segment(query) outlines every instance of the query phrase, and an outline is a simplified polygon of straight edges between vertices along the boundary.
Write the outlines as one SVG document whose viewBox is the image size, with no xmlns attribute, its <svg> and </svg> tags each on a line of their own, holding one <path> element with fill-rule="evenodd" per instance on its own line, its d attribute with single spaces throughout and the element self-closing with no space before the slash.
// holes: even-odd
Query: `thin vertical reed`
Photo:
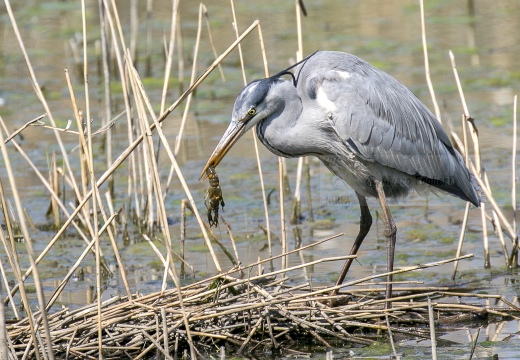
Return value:
<svg viewBox="0 0 520 360">
<path fill-rule="evenodd" d="M 442 123 L 441 115 L 438 103 L 436 98 L 435 93 L 431 79 L 430 73 L 428 53 L 427 45 L 425 24 L 424 1 L 420 0 L 420 8 L 421 28 L 422 44 L 423 48 L 424 60 L 425 74 L 427 83 L 431 97 L 437 119 Z"/>
<path fill-rule="evenodd" d="M 204 5 L 201 3 L 199 7 L 199 11 L 197 31 L 195 44 L 193 52 L 193 62 L 191 75 L 190 86 L 194 83 L 196 79 L 199 48 L 202 28 L 202 17 Z M 193 94 L 191 93 L 187 96 L 185 107 L 182 118 L 180 128 L 177 135 L 175 143 L 174 155 L 177 156 L 179 151 L 186 122 Z"/>
<path fill-rule="evenodd" d="M 182 28 L 180 22 L 180 15 L 178 15 L 177 28 L 177 39 L 178 47 L 177 45 L 178 53 L 178 57 L 177 55 L 178 63 L 178 75 L 179 87 L 179 91 L 182 92 L 184 91 L 184 69 L 183 46 L 184 42 L 183 41 Z"/>
<path fill-rule="evenodd" d="M 293 201 L 292 211 L 290 220 L 291 224 L 299 224 L 301 216 L 301 185 L 303 169 L 303 157 L 299 157 L 298 162 L 296 176 L 296 184 Z M 296 58 L 297 62 L 303 60 L 303 48 L 302 33 L 301 14 L 302 10 L 300 0 L 295 0 L 296 21 L 297 31 L 297 45 Z"/>
<path fill-rule="evenodd" d="M 10 291 L 9 284 L 1 259 L 0 260 L 0 270 L 2 278 L 7 294 L 7 298 L 8 298 L 11 305 L 11 309 L 13 312 L 15 319 L 18 320 L 20 319 L 18 312 Z M 6 241 L 4 235 L 3 237 L 3 232 L 0 232 L 0 237 L 2 238 L 2 242 L 5 246 L 6 245 Z M 0 302 L 3 306 L 5 302 L 1 300 L 1 295 L 0 297 Z M 8 247 L 5 247 L 5 250 L 8 251 Z M 0 288 L 1 290 L 1 286 L 0 284 Z"/>
<path fill-rule="evenodd" d="M 50 181 L 52 185 L 54 191 L 59 197 L 59 180 L 56 163 L 56 157 L 53 151 L 52 158 L 51 168 L 50 175 Z M 60 217 L 59 208 L 56 199 L 51 196 L 51 212 L 54 220 L 54 224 L 55 228 L 60 228 Z"/>
<path fill-rule="evenodd" d="M 209 17 L 207 9 L 205 5 L 203 5 L 203 14 L 205 19 L 206 25 L 208 32 L 208 36 L 210 44 L 214 57 L 217 58 L 218 54 L 214 43 L 210 24 Z M 221 64 L 219 64 L 218 67 L 219 73 L 223 82 L 225 82 L 226 81 L 224 73 Z"/>
<path fill-rule="evenodd" d="M 130 51 L 131 57 L 135 63 L 136 65 L 138 60 L 137 55 L 137 42 L 139 30 L 138 6 L 138 0 L 130 0 L 129 9 L 130 7 Z"/>
<path fill-rule="evenodd" d="M 432 360 L 437 360 L 437 354 L 435 325 L 435 321 L 433 308 L 430 297 L 428 297 L 428 314 L 429 320 L 430 336 L 431 342 L 432 356 Z"/>
<path fill-rule="evenodd" d="M 264 214 L 266 221 L 267 238 L 268 242 L 268 247 L 269 257 L 272 257 L 272 243 L 269 218 L 267 204 L 267 200 L 265 190 L 263 187 L 263 180 L 262 171 L 258 171 L 261 177 L 261 182 L 262 190 L 264 205 Z M 258 28 L 259 39 L 262 56 L 264 67 L 264 72 L 266 77 L 269 77 L 269 73 L 267 57 L 265 47 L 261 26 L 259 23 Z M 255 141 L 256 143 L 256 137 L 254 137 Z M 258 162 L 258 163 L 260 167 L 260 162 Z"/>
<path fill-rule="evenodd" d="M 180 231 L 180 255 L 183 260 L 184 260 L 185 256 L 185 247 L 186 225 L 186 204 L 187 200 L 186 199 L 182 199 L 181 204 L 181 210 Z M 184 278 L 185 276 L 185 271 L 184 264 L 185 263 L 181 262 L 180 272 L 180 276 Z"/>
<path fill-rule="evenodd" d="M 513 130 L 512 153 L 512 190 L 511 192 L 512 210 L 513 208 L 512 217 L 513 218 L 512 223 L 513 230 L 516 234 L 516 216 L 517 212 L 516 195 L 516 167 L 517 161 L 516 163 L 517 151 L 517 95 L 515 95 L 513 105 Z"/>
<path fill-rule="evenodd" d="M 305 165 L 306 187 L 307 200 L 308 210 L 308 221 L 310 222 L 314 222 L 313 208 L 312 201 L 311 183 L 310 168 L 310 164 L 309 159 L 307 156 L 305 159 Z"/>
<path fill-rule="evenodd" d="M 4 303 L 0 301 L 0 359 L 8 359 L 7 334 L 4 307 Z M 0 284 L 0 299 L 1 297 L 1 291 L 2 287 Z M 1 260 L 0 262 L 0 268 L 1 266 Z M 2 268 L 2 272 L 3 274 L 3 270 Z"/>
<path fill-rule="evenodd" d="M 100 28 L 101 39 L 102 61 L 104 96 L 104 110 L 103 125 L 106 126 L 112 117 L 111 112 L 111 97 L 110 80 L 109 57 L 109 52 L 107 38 L 107 33 L 105 9 L 103 4 L 103 0 L 99 0 Z M 110 166 L 113 160 L 113 154 L 112 143 L 113 131 L 110 127 L 105 134 L 105 144 L 107 167 Z M 114 182 L 113 178 L 110 178 L 108 188 L 113 198 L 114 190 Z"/>
<path fill-rule="evenodd" d="M 145 53 L 146 59 L 146 69 L 145 73 L 148 78 L 152 75 L 151 53 L 152 45 L 153 38 L 152 40 L 152 26 L 151 26 L 153 10 L 153 0 L 147 0 L 146 11 L 146 55 Z"/>
<path fill-rule="evenodd" d="M 508 253 L 503 234 L 502 228 L 499 221 L 498 217 L 495 210 L 492 210 L 492 214 L 493 218 L 492 222 L 494 227 L 495 233 L 499 239 L 500 242 L 502 247 L 503 253 L 503 255 L 505 259 L 505 266 L 509 265 L 508 264 Z M 489 178 L 488 180 L 487 172 L 484 172 L 484 180 L 486 184 L 487 187 L 490 187 Z"/>
<path fill-rule="evenodd" d="M 172 13 L 170 35 L 169 46 L 168 44 L 167 52 L 165 70 L 163 86 L 161 98 L 160 113 L 163 113 L 165 108 L 168 90 L 169 88 L 169 80 L 170 78 L 173 60 L 173 55 L 175 44 L 175 40 L 177 36 L 176 31 L 178 24 L 177 25 L 178 16 L 178 12 L 179 0 L 172 0 Z"/>
<path fill-rule="evenodd" d="M 469 211 L 471 203 L 467 202 L 466 203 L 465 211 L 464 213 L 462 225 L 460 231 L 458 246 L 456 252 L 456 256 L 454 257 L 458 257 L 460 256 L 467 226 Z M 458 267 L 458 260 L 457 260 L 455 261 L 454 262 L 454 268 L 452 274 L 452 280 L 455 280 L 456 274 Z"/>
<path fill-rule="evenodd" d="M 283 175 L 283 165 L 282 158 L 279 157 L 279 187 L 280 207 L 281 229 L 282 254 L 286 254 L 288 252 L 286 233 L 285 211 L 284 204 L 284 191 L 283 184 L 284 186 L 283 178 L 282 173 Z M 282 256 L 282 269 L 287 268 L 288 264 L 288 260 L 287 255 Z"/>
<path fill-rule="evenodd" d="M 478 337 L 482 328 L 482 326 L 480 326 L 477 330 L 475 335 L 472 340 L 472 345 L 470 353 L 469 360 L 472 360 L 475 350 L 477 342 L 478 342 Z"/>
</svg>

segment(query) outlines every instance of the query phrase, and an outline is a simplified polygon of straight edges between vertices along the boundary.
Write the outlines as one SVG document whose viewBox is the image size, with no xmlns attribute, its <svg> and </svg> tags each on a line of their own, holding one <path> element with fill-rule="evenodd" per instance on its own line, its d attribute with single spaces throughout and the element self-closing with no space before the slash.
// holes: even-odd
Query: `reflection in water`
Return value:
<svg viewBox="0 0 520 360">
<path fill-rule="evenodd" d="M 510 196 L 510 135 L 513 97 L 520 87 L 518 56 L 520 52 L 520 3 L 515 0 L 504 0 L 491 6 L 470 0 L 465 7 L 453 1 L 439 0 L 426 3 L 427 34 L 432 78 L 437 95 L 452 119 L 460 119 L 461 108 L 447 54 L 450 48 L 454 52 L 470 109 L 480 129 L 484 165 L 501 204 L 508 204 Z M 306 1 L 308 16 L 303 19 L 303 46 L 306 55 L 320 49 L 348 51 L 362 57 L 393 75 L 414 91 L 428 105 L 429 98 L 425 84 L 417 3 L 408 0 L 324 1 L 318 2 Z M 14 9 L 24 41 L 39 81 L 58 125 L 63 127 L 73 115 L 63 70 L 68 67 L 73 77 L 80 108 L 84 106 L 81 85 L 81 14 L 79 1 L 34 2 L 29 5 L 18 1 Z M 202 209 L 205 185 L 197 181 L 201 169 L 227 125 L 234 99 L 243 84 L 235 51 L 224 62 L 225 84 L 215 72 L 198 90 L 194 97 L 179 155 L 183 172 L 197 203 Z M 424 198 L 416 197 L 394 204 L 398 229 L 396 268 L 453 256 L 463 208 L 455 199 L 430 197 L 426 208 Z M 344 236 L 289 257 L 289 266 L 329 256 L 346 254 L 358 230 L 358 208 L 351 200 L 356 196 L 312 157 L 310 167 L 315 222 L 311 224 L 305 219 L 295 236 L 289 236 L 291 250 L 301 236 L 302 245 L 344 231 Z M 264 223 L 261 196 L 251 144 L 247 139 L 238 143 L 218 168 L 227 205 L 222 214 L 232 227 L 241 263 L 249 263 L 268 256 L 265 237 L 259 227 Z M 45 111 L 34 95 L 20 51 L 8 19 L 0 16 L 0 114 L 11 132 Z M 261 19 L 270 71 L 282 69 L 295 60 L 296 39 L 293 3 L 270 0 L 259 2 L 236 1 L 239 26 L 244 28 L 257 18 Z M 144 73 L 146 67 L 143 57 L 149 45 L 151 54 L 151 76 L 144 79 L 152 102 L 157 108 L 161 97 L 164 62 L 163 38 L 170 30 L 171 0 L 154 0 L 150 24 L 146 23 L 145 2 L 139 2 L 138 15 L 142 27 L 150 25 L 152 43 L 146 43 L 145 31 L 136 33 L 137 68 Z M 474 260 L 461 263 L 461 281 L 473 282 L 491 293 L 500 293 L 511 300 L 519 293 L 518 274 L 492 275 L 482 269 L 482 249 L 478 213 L 472 213 L 464 252 L 477 254 Z M 129 245 L 121 245 L 121 255 L 128 271 L 131 290 L 146 294 L 159 290 L 163 272 L 148 244 L 141 242 L 139 233 L 132 233 Z M 190 2 L 180 1 L 182 42 L 177 42 L 175 63 L 167 105 L 177 99 L 189 76 L 199 7 Z M 50 199 L 24 161 L 12 152 L 15 173 L 28 213 L 37 225 L 48 223 L 45 213 Z M 386 258 L 382 224 L 377 219 L 349 277 L 362 277 L 383 271 Z M 43 265 L 48 296 L 74 262 L 84 244 L 71 233 L 48 256 L 49 261 L 57 261 L 59 266 Z M 186 220 L 186 261 L 196 269 L 185 281 L 199 279 L 215 271 L 195 221 L 189 215 Z M 52 131 L 29 127 L 23 134 L 22 146 L 42 172 L 46 174 L 48 156 L 58 149 Z M 216 51 L 222 52 L 235 37 L 228 0 L 216 0 L 207 5 Z M 85 281 L 70 281 L 58 302 L 73 307 L 95 301 L 94 260 L 89 256 L 85 261 Z M 98 129 L 104 116 L 102 82 L 95 59 L 92 54 L 90 78 L 93 126 Z M 299 272 L 290 275 L 296 283 L 309 278 L 316 286 L 333 283 L 341 263 L 325 263 L 314 266 L 309 273 Z M 263 70 L 257 35 L 253 34 L 242 44 L 248 79 L 262 77 Z M 180 203 L 184 196 L 179 185 L 174 183 L 166 195 L 175 251 L 179 250 Z M 487 326 L 481 333 L 478 341 L 507 339 L 504 343 L 518 344 L 518 321 Z M 278 187 L 277 161 L 264 148 L 260 150 L 267 192 Z M 451 266 L 417 273 L 415 279 L 430 284 L 450 284 Z M 114 158 L 128 145 L 124 115 L 114 125 Z M 89 45 L 93 51 L 99 38 L 97 4 L 92 2 L 89 12 Z M 165 121 L 164 129 L 172 145 L 180 126 L 180 108 Z M 275 190 L 269 210 L 274 234 L 280 234 L 278 196 Z M 203 32 L 199 68 L 204 69 L 214 58 L 205 33 Z M 102 299 L 124 292 L 119 276 L 115 276 L 107 285 Z M 54 234 L 41 230 L 34 235 L 36 252 L 41 252 Z M 121 5 L 119 9 L 128 45 L 130 41 L 130 7 Z M 503 257 L 496 239 L 492 238 L 492 266 L 496 269 L 503 265 Z M 468 344 L 468 329 L 443 336 L 461 344 Z M 115 210 L 129 203 L 124 185 L 116 193 Z M 76 135 L 63 133 L 67 151 L 74 155 L 77 140 Z M 123 108 L 123 99 L 116 90 L 113 96 L 112 113 L 117 115 Z M 166 183 L 170 162 L 161 154 L 162 180 Z M 288 177 L 293 187 L 296 162 L 288 159 Z M 108 243 L 102 243 L 109 263 L 115 263 Z M 233 266 L 220 251 L 218 257 L 224 269 Z M 229 246 L 225 228 L 217 228 L 216 233 Z M 272 252 L 281 253 L 281 245 L 274 241 Z M 184 80 L 179 80 L 178 67 L 184 68 Z M 104 152 L 99 152 L 99 164 L 105 164 Z M 179 47 L 184 55 L 184 63 L 178 62 Z M 0 251 L 2 264 L 8 264 L 4 251 Z M 126 163 L 118 174 L 125 175 L 129 168 Z M 23 268 L 28 267 L 28 259 L 21 259 Z M 8 279 L 13 280 L 13 273 L 7 268 Z M 112 79 L 114 90 L 121 84 Z M 0 180 L 5 181 L 5 173 L 0 171 Z M 481 349 L 481 355 L 495 350 Z M 73 163 L 73 168 L 79 170 L 79 164 Z M 517 280 L 505 284 L 504 279 Z"/>
</svg>

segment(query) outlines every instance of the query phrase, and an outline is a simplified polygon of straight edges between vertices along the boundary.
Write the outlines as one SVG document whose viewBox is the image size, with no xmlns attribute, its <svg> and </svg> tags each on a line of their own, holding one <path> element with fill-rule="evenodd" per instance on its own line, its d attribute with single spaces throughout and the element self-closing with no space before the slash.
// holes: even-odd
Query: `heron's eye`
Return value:
<svg viewBox="0 0 520 360">
<path fill-rule="evenodd" d="M 256 113 L 256 109 L 253 107 L 249 109 L 248 112 L 249 115 L 254 115 Z"/>
</svg>

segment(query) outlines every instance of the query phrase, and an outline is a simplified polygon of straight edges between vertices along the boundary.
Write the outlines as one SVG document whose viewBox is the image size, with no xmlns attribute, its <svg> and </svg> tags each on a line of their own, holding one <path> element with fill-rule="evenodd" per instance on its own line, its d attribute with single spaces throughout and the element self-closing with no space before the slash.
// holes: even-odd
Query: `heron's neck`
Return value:
<svg viewBox="0 0 520 360">
<path fill-rule="evenodd" d="M 301 100 L 292 84 L 288 86 L 284 86 L 283 96 L 273 99 L 272 104 L 272 112 L 264 119 L 256 125 L 257 135 L 260 140 L 270 151 L 279 156 L 290 157 L 300 156 L 295 154 L 294 141 L 297 136 L 295 132 L 299 119 L 303 109 Z"/>
</svg>

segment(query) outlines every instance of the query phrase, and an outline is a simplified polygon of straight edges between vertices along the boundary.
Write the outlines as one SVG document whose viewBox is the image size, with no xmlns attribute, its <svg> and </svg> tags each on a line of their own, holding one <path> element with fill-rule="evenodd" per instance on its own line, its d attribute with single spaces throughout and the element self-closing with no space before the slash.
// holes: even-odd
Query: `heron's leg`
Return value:
<svg viewBox="0 0 520 360">
<path fill-rule="evenodd" d="M 378 194 L 378 198 L 382 209 L 385 223 L 385 229 L 384 234 L 387 240 L 387 272 L 392 272 L 393 271 L 396 236 L 397 229 L 393 219 L 385 196 L 382 182 L 375 180 L 375 186 Z M 390 299 L 392 295 L 392 284 L 391 284 L 393 276 L 389 274 L 387 278 L 386 293 L 386 300 Z M 387 301 L 385 304 L 385 308 L 387 309 L 391 308 L 391 302 Z"/>
<path fill-rule="evenodd" d="M 361 214 L 360 221 L 360 229 L 350 252 L 350 255 L 356 255 L 364 239 L 368 233 L 371 227 L 372 223 L 372 217 L 369 210 L 367 203 L 366 198 L 356 192 L 358 199 L 360 207 Z M 347 273 L 354 259 L 353 258 L 347 259 L 341 272 L 336 283 L 336 287 L 337 286 L 342 284 Z M 331 293 L 331 296 L 336 296 L 339 290 L 338 288 Z M 334 304 L 333 300 L 330 304 Z"/>
</svg>

